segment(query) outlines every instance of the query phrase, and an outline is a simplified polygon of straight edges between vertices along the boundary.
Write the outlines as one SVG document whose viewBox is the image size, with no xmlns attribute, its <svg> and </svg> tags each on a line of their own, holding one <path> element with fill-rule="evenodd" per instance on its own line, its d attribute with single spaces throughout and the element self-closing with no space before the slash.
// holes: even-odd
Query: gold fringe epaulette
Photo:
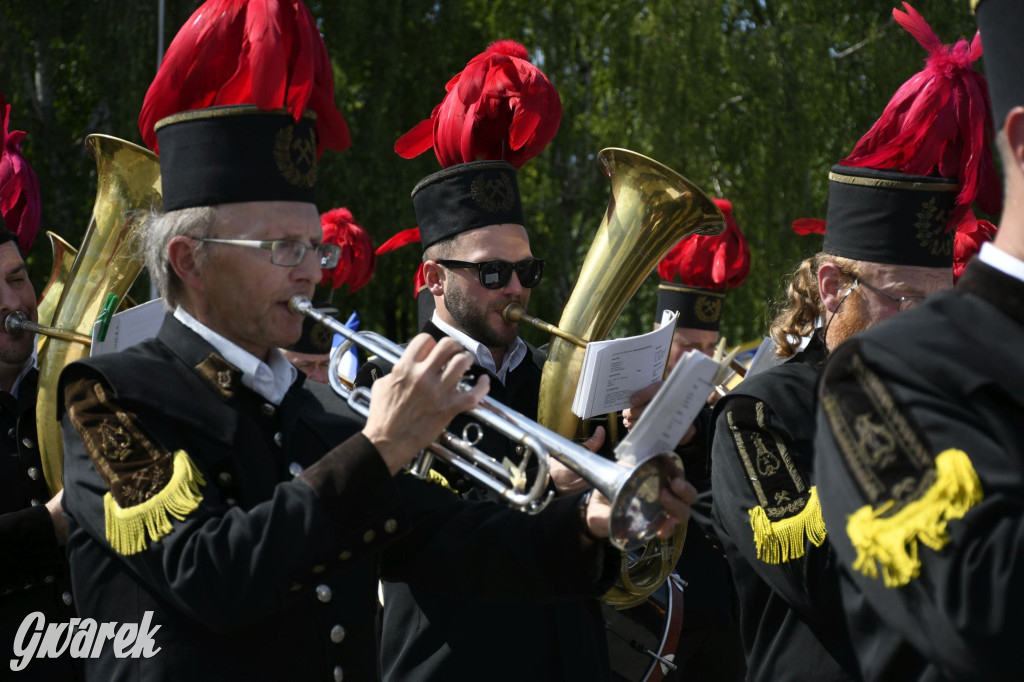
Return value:
<svg viewBox="0 0 1024 682">
<path fill-rule="evenodd" d="M 890 501 L 877 510 L 869 505 L 859 509 L 849 517 L 847 525 L 848 536 L 857 554 L 852 567 L 870 578 L 877 578 L 880 564 L 885 587 L 901 587 L 920 575 L 921 564 L 918 555 L 918 542 L 936 551 L 940 550 L 948 543 L 947 522 L 963 517 L 967 511 L 984 498 L 981 483 L 967 454 L 963 450 L 949 449 L 935 457 L 936 480 L 924 494 L 891 516 L 881 518 L 895 503 Z"/>
<path fill-rule="evenodd" d="M 425 480 L 438 485 L 453 493 L 456 493 L 445 476 L 441 474 L 432 468 L 429 469 Z"/>
<path fill-rule="evenodd" d="M 105 529 L 107 538 L 112 548 L 121 555 L 130 556 L 146 549 L 146 536 L 155 543 L 172 531 L 170 516 L 182 521 L 190 514 L 197 509 L 203 497 L 198 487 L 206 484 L 202 474 L 183 450 L 177 450 L 173 457 L 173 473 L 167 485 L 149 499 L 139 504 L 126 508 L 121 508 L 109 491 L 104 497 Z"/>
<path fill-rule="evenodd" d="M 805 541 L 809 540 L 816 546 L 821 546 L 826 538 L 826 531 L 816 487 L 810 487 L 807 504 L 798 514 L 776 521 L 770 521 L 762 506 L 757 506 L 749 510 L 754 540 L 758 559 L 769 564 L 778 564 L 803 557 L 805 552 Z"/>
</svg>

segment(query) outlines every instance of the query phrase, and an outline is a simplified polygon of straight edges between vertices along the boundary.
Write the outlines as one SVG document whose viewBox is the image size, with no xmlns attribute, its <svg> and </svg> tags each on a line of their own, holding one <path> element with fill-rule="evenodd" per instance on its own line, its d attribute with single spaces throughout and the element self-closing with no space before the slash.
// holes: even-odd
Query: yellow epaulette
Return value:
<svg viewBox="0 0 1024 682">
<path fill-rule="evenodd" d="M 963 450 L 947 449 L 935 458 L 936 480 L 921 496 L 890 516 L 882 517 L 896 503 L 892 500 L 876 509 L 869 505 L 860 508 L 848 518 L 847 532 L 857 555 L 852 568 L 871 578 L 877 578 L 880 564 L 885 587 L 901 587 L 920 575 L 921 564 L 918 554 L 918 541 L 936 551 L 941 550 L 949 541 L 947 526 L 948 521 L 962 518 L 968 510 L 984 498 L 981 483 L 970 460 Z"/>
<path fill-rule="evenodd" d="M 808 539 L 816 546 L 822 546 L 826 537 L 826 528 L 822 515 L 816 487 L 811 486 L 807 503 L 803 509 L 795 515 L 776 521 L 769 520 L 762 506 L 756 506 L 748 511 L 758 559 L 769 564 L 778 564 L 803 557 L 805 553 L 805 543 Z"/>
</svg>

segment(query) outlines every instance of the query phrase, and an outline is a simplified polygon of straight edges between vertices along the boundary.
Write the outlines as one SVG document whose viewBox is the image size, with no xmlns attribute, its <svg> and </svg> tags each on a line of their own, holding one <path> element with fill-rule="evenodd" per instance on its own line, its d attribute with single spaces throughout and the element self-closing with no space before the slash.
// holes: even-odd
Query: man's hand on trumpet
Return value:
<svg viewBox="0 0 1024 682">
<path fill-rule="evenodd" d="M 419 334 L 412 340 L 391 372 L 373 383 L 368 419 L 362 433 L 374 444 L 392 474 L 397 473 L 440 435 L 454 417 L 479 405 L 490 389 L 490 379 L 483 375 L 468 391 L 459 386 L 463 376 L 473 363 L 473 356 L 457 341 L 449 337 L 437 342 L 427 334 Z"/>
<path fill-rule="evenodd" d="M 687 524 L 690 514 L 690 505 L 696 502 L 698 493 L 695 487 L 681 474 L 671 479 L 670 487 L 662 490 L 659 495 L 659 499 L 669 516 L 662 520 L 658 533 L 659 538 L 669 538 L 678 524 Z M 609 527 L 610 504 L 602 494 L 596 490 L 591 493 L 587 503 L 585 519 L 586 529 L 583 540 L 584 546 L 594 539 L 604 539 L 608 537 Z"/>
</svg>

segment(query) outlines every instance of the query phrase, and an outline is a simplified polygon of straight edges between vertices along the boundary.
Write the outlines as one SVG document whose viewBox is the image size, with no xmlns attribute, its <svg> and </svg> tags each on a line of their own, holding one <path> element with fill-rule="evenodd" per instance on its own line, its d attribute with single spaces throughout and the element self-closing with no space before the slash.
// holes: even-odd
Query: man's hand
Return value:
<svg viewBox="0 0 1024 682">
<path fill-rule="evenodd" d="M 549 464 L 550 475 L 559 495 L 573 494 L 590 488 L 592 485 L 571 469 L 555 459 L 551 458 Z M 583 447 L 595 453 L 603 444 L 606 436 L 604 427 L 598 426 L 592 436 L 582 443 Z"/>
<path fill-rule="evenodd" d="M 687 523 L 690 515 L 690 506 L 697 501 L 697 489 L 680 474 L 670 480 L 670 486 L 660 492 L 659 498 L 670 517 L 662 521 L 658 531 L 658 536 L 664 538 L 671 536 L 676 526 L 681 523 Z M 587 526 L 591 534 L 599 538 L 608 538 L 609 531 L 610 504 L 604 496 L 595 491 L 592 495 L 588 505 L 586 518 Z"/>
<path fill-rule="evenodd" d="M 459 387 L 463 376 L 473 363 L 473 356 L 454 339 L 446 338 L 438 342 L 426 334 L 419 334 L 410 343 L 390 373 L 373 383 L 370 410 L 363 433 L 377 448 L 392 474 L 397 473 L 423 449 L 437 438 L 455 416 L 477 406 L 489 390 L 489 378 L 483 375 L 469 391 Z"/>
<path fill-rule="evenodd" d="M 57 494 L 46 503 L 46 507 L 50 515 L 54 528 L 58 545 L 62 546 L 66 545 L 67 539 L 67 522 L 62 512 L 61 504 L 63 493 L 63 488 Z"/>
</svg>

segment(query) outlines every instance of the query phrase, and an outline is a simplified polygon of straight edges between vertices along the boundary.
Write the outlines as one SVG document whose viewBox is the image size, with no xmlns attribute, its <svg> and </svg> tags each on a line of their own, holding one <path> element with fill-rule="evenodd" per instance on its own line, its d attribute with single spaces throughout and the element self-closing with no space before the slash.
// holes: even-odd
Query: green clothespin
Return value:
<svg viewBox="0 0 1024 682">
<path fill-rule="evenodd" d="M 119 298 L 115 293 L 111 292 L 106 298 L 100 314 L 98 318 L 99 326 L 96 332 L 97 337 L 96 341 L 101 342 L 105 340 L 109 325 L 117 306 Z"/>
</svg>

